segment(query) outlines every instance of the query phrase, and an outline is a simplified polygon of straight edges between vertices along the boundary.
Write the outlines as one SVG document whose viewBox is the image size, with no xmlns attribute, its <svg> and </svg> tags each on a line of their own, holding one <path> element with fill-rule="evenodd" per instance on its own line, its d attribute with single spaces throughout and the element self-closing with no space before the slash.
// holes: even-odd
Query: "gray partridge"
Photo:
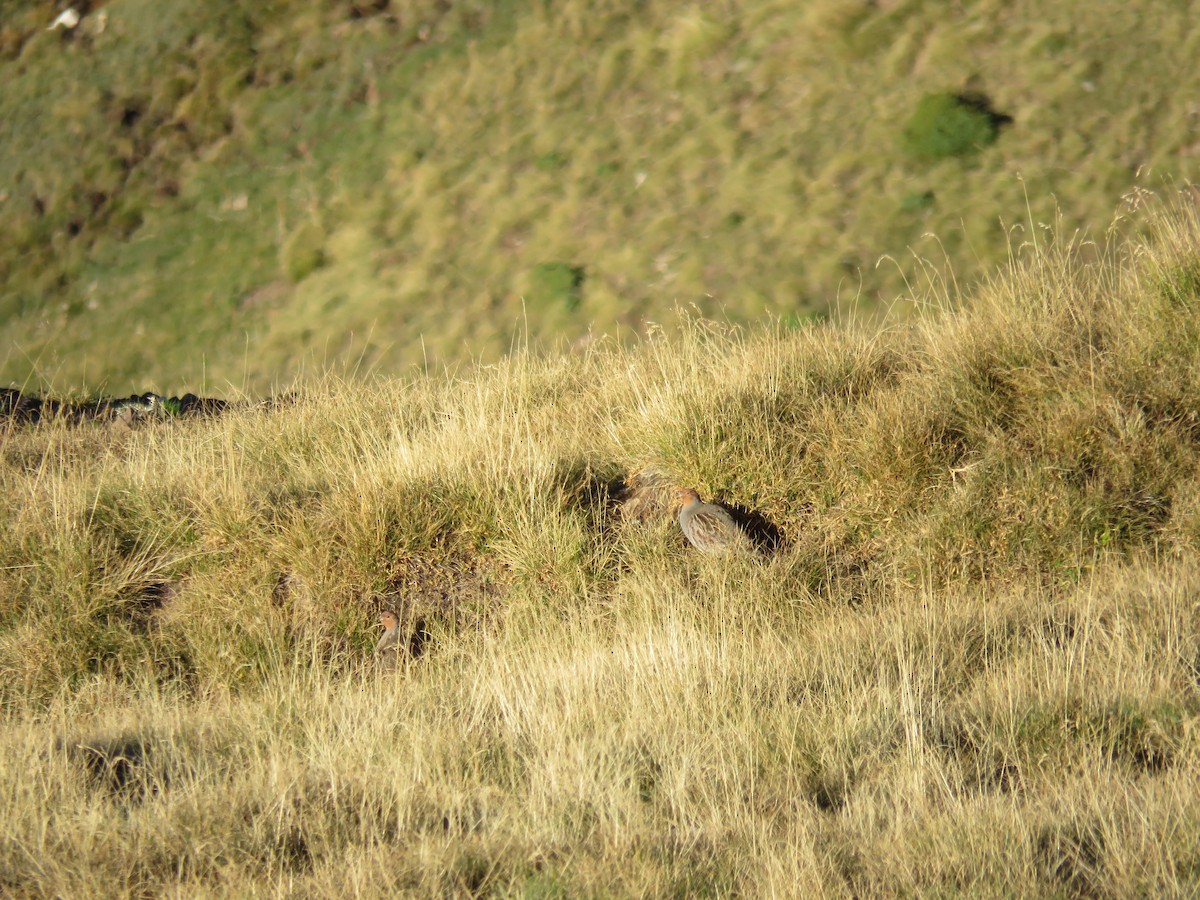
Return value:
<svg viewBox="0 0 1200 900">
<path fill-rule="evenodd" d="M 678 517 L 680 527 L 690 544 L 704 553 L 722 553 L 730 551 L 742 551 L 752 549 L 751 541 L 724 508 L 715 504 L 703 503 L 695 490 L 681 487 L 676 494 L 682 504 Z"/>
<path fill-rule="evenodd" d="M 400 642 L 400 638 L 397 615 L 390 611 L 385 611 L 381 614 L 380 623 L 384 629 L 375 649 L 375 653 L 379 654 L 392 649 L 398 649 Z"/>
</svg>

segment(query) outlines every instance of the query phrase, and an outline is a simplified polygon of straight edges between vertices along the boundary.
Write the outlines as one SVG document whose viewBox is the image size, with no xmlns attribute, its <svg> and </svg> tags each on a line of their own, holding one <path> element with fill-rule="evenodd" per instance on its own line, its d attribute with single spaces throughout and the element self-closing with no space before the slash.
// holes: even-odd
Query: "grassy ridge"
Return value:
<svg viewBox="0 0 1200 900">
<path fill-rule="evenodd" d="M 6 539 L 0 560 L 0 880 L 11 893 L 275 892 L 573 896 L 588 894 L 1194 894 L 1200 869 L 1198 618 L 1200 511 L 1196 305 L 1200 300 L 1200 221 L 1190 194 L 1144 221 L 1147 237 L 1126 245 L 1051 245 L 991 280 L 970 308 L 882 330 L 827 326 L 748 335 L 696 321 L 629 347 L 601 341 L 575 356 L 523 356 L 441 377 L 312 385 L 290 407 L 128 429 L 54 425 L 4 431 L 0 487 Z M 660 490 L 677 482 L 764 516 L 784 539 L 774 554 L 721 561 L 687 551 Z M 391 669 L 371 659 L 372 623 L 381 607 L 395 607 L 427 637 L 422 654 Z"/>
<path fill-rule="evenodd" d="M 71 37 L 43 31 L 51 4 L 22 5 L 7 18 L 0 113 L 7 124 L 0 164 L 1 310 L 9 342 L 0 359 L 0 376 L 22 384 L 172 392 L 235 383 L 262 393 L 275 382 L 339 359 L 384 367 L 498 357 L 519 333 L 545 340 L 639 330 L 680 304 L 743 322 L 769 313 L 793 324 L 850 304 L 870 310 L 906 295 L 923 274 L 909 247 L 970 279 L 1006 258 L 1013 228 L 1061 220 L 1064 231 L 1100 222 L 1139 179 L 1188 179 L 1197 145 L 1190 5 L 971 3 L 947 12 L 939 3 L 820 0 L 809 3 L 457 3 L 233 3 L 211 10 L 184 3 L 115 0 L 96 7 Z M 992 144 L 959 158 L 929 159 L 913 141 L 913 117 L 929 96 L 980 96 L 1007 119 Z"/>
</svg>

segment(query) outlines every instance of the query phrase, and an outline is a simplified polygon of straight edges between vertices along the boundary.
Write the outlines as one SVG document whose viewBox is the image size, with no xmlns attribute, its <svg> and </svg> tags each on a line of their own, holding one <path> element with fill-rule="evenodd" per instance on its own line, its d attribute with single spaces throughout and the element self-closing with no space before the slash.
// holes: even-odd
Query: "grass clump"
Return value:
<svg viewBox="0 0 1200 900">
<path fill-rule="evenodd" d="M 288 280 L 294 283 L 299 282 L 326 263 L 327 259 L 325 247 L 326 237 L 324 229 L 316 222 L 306 222 L 294 230 L 282 244 L 280 252 L 282 269 Z"/>
<path fill-rule="evenodd" d="M 903 142 L 905 150 L 914 157 L 931 161 L 971 155 L 995 142 L 1002 118 L 988 109 L 985 103 L 950 93 L 935 93 L 922 97 L 904 129 Z"/>
<path fill-rule="evenodd" d="M 927 189 L 926 191 L 912 192 L 904 195 L 901 200 L 900 207 L 904 212 L 915 212 L 927 209 L 934 205 L 936 197 L 933 191 Z"/>
<path fill-rule="evenodd" d="M 556 306 L 572 312 L 578 308 L 582 301 L 586 272 L 583 267 L 561 262 L 541 263 L 531 271 L 529 299 L 543 308 Z"/>
<path fill-rule="evenodd" d="M 514 355 L 501 363 L 411 378 L 304 383 L 290 404 L 232 404 L 220 418 L 151 417 L 124 428 L 54 419 L 0 431 L 0 736 L 0 883 L 10 892 L 68 895 L 297 891 L 304 894 L 759 895 L 777 894 L 1190 895 L 1200 889 L 1199 611 L 1200 467 L 1200 393 L 1191 310 L 1162 288 L 1196 263 L 1200 224 L 1192 205 L 1152 215 L 1146 237 L 1127 245 L 1060 244 L 1013 262 L 964 307 L 882 330 L 823 322 L 750 333 L 692 318 L 629 347 L 602 340 L 567 356 Z M 679 484 L 762 520 L 778 538 L 761 553 L 718 559 L 689 551 L 666 496 Z M 370 654 L 383 608 L 404 620 L 409 652 L 381 661 Z"/>
</svg>

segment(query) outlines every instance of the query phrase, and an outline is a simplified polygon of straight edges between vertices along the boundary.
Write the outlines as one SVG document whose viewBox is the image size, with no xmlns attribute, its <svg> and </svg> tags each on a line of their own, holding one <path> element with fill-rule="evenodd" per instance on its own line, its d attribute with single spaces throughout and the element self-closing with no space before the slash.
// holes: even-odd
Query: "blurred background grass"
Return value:
<svg viewBox="0 0 1200 900">
<path fill-rule="evenodd" d="M 1195 4 L 972 2 L 821 0 L 810 2 L 473 2 L 308 0 L 197 5 L 173 0 L 76 3 L 84 18 L 74 31 L 47 31 L 57 4 L 1 2 L 0 311 L 4 326 L 0 379 L 37 388 L 107 390 L 237 388 L 260 393 L 303 372 L 340 366 L 391 370 L 497 357 L 518 342 L 587 341 L 589 333 L 637 333 L 679 305 L 740 322 L 771 315 L 791 324 L 842 313 L 905 312 L 914 281 L 977 278 L 1051 221 L 1060 234 L 1108 223 L 1120 199 L 1139 187 L 1188 180 L 1200 145 Z"/>
</svg>

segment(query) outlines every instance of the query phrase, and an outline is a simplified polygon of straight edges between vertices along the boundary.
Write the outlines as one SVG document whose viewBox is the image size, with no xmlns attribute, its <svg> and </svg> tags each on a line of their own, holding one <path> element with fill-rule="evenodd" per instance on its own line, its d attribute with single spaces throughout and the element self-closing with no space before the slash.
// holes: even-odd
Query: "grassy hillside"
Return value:
<svg viewBox="0 0 1200 900">
<path fill-rule="evenodd" d="M 516 341 L 638 332 L 679 305 L 740 322 L 770 314 L 794 325 L 838 306 L 868 311 L 908 294 L 926 275 L 912 251 L 969 282 L 1061 213 L 1061 228 L 1099 227 L 1130 188 L 1195 176 L 1198 8 L 1193 3 L 1076 3 L 813 0 L 809 2 L 412 2 L 325 0 L 199 4 L 170 0 L 76 3 L 87 14 L 74 32 L 46 32 L 55 4 L 4 2 L 0 41 L 0 257 L 1 379 L 38 388 L 178 391 L 235 385 L 257 392 L 328 364 L 399 367 L 496 358 Z"/>
<path fill-rule="evenodd" d="M 1144 221 L 1145 238 L 1112 247 L 1063 241 L 994 276 L 969 305 L 883 330 L 825 325 L 748 335 L 696 321 L 626 348 L 605 340 L 573 355 L 514 358 L 450 376 L 313 384 L 288 404 L 126 425 L 12 424 L 0 436 L 0 705 L 0 886 L 10 895 L 205 894 L 567 896 L 881 895 L 1188 896 L 1200 891 L 1200 567 L 1200 355 L 1200 217 L 1190 194 Z M 759 554 L 720 559 L 686 548 L 666 499 L 671 484 L 687 484 L 772 528 L 780 541 Z M 420 650 L 389 665 L 372 657 L 373 624 L 382 608 L 398 609 Z"/>
</svg>

